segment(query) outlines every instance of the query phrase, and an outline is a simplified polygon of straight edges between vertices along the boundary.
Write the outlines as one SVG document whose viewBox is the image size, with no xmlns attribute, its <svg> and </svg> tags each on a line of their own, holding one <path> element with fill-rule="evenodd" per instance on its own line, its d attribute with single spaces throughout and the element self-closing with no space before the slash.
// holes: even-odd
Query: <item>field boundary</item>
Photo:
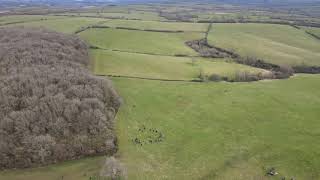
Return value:
<svg viewBox="0 0 320 180">
<path fill-rule="evenodd" d="M 133 51 L 129 51 L 117 49 L 112 49 L 104 48 L 92 45 L 88 48 L 93 49 L 99 50 L 112 51 L 117 52 L 130 53 L 134 54 L 151 55 L 156 56 L 173 57 L 186 57 L 190 58 L 199 57 L 203 57 L 199 55 L 200 56 L 194 56 L 181 54 L 171 55 L 159 54 L 153 53 L 139 52 Z"/>
<path fill-rule="evenodd" d="M 317 35 L 313 33 L 306 30 L 305 32 L 314 38 L 318 40 L 320 40 L 320 36 Z"/>
<path fill-rule="evenodd" d="M 137 79 L 148 80 L 159 81 L 176 82 L 193 82 L 200 83 L 204 81 L 193 79 L 195 80 L 191 80 L 175 79 L 170 79 L 154 78 L 140 77 L 136 76 L 132 76 L 118 75 L 104 74 L 106 75 L 100 74 L 95 74 L 95 76 L 106 77 L 115 77 L 122 78 Z"/>
<path fill-rule="evenodd" d="M 206 33 L 206 31 L 193 31 L 175 30 L 168 30 L 150 29 L 142 29 L 126 27 L 118 26 L 99 25 L 98 25 L 91 25 L 93 26 L 88 26 L 83 28 L 76 32 L 74 33 L 77 34 L 86 30 L 91 29 L 109 29 L 107 28 L 114 29 L 124 30 L 137 31 L 153 32 L 166 33 Z"/>
</svg>

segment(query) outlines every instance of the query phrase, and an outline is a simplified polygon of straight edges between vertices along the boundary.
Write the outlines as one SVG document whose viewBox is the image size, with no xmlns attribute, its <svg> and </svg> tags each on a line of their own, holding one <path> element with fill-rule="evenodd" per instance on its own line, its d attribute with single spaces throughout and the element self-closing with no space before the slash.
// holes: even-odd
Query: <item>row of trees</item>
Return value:
<svg viewBox="0 0 320 180">
<path fill-rule="evenodd" d="M 39 29 L 13 28 L 1 28 L 0 33 L 0 160 L 0 169 L 7 168 L 20 168 L 44 165 L 70 159 L 74 159 L 89 155 L 104 154 L 112 154 L 117 150 L 114 132 L 114 117 L 120 105 L 120 100 L 110 81 L 92 76 L 86 68 L 89 61 L 86 43 L 75 37 Z"/>
</svg>

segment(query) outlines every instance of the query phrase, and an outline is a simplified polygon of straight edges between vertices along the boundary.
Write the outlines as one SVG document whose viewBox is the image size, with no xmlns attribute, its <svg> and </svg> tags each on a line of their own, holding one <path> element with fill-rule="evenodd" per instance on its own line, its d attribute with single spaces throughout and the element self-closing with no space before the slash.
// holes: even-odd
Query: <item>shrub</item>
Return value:
<svg viewBox="0 0 320 180">
<path fill-rule="evenodd" d="M 208 80 L 217 82 L 223 80 L 223 79 L 224 78 L 219 75 L 215 74 L 211 74 L 208 78 Z"/>
</svg>

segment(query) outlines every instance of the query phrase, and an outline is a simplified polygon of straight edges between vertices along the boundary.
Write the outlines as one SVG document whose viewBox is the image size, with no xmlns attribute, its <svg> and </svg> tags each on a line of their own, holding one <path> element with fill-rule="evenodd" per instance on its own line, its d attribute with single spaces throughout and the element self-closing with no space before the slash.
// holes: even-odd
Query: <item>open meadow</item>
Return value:
<svg viewBox="0 0 320 180">
<path fill-rule="evenodd" d="M 209 43 L 215 46 L 229 50 L 231 50 L 245 57 L 247 56 L 260 58 L 268 62 L 276 64 L 297 65 L 305 64 L 310 65 L 320 65 L 320 51 L 319 40 L 307 34 L 303 31 L 286 25 L 260 24 L 213 24 L 210 32 L 208 38 Z"/>
<path fill-rule="evenodd" d="M 99 29 L 89 29 L 79 34 L 81 38 L 85 39 L 90 45 L 113 50 L 129 51 L 130 52 L 147 53 L 161 55 L 198 55 L 195 51 L 188 47 L 184 44 L 186 41 L 198 39 L 202 38 L 204 35 L 204 33 L 196 33 L 192 32 L 186 33 L 176 33 L 154 32 L 150 32 L 135 30 L 128 30 L 107 28 L 105 29 L 97 28 Z"/>
<path fill-rule="evenodd" d="M 196 57 L 195 58 L 185 57 L 176 57 L 153 55 L 131 53 L 101 50 L 91 50 L 91 55 L 93 63 L 93 72 L 98 75 L 111 75 L 126 76 L 157 79 L 176 80 L 199 80 L 200 73 L 208 76 L 212 74 L 215 74 L 233 79 L 236 72 L 264 73 L 268 72 L 265 70 L 251 67 L 235 63 L 227 62 L 223 59 L 208 59 Z"/>
<path fill-rule="evenodd" d="M 45 28 L 56 31 L 70 34 L 74 33 L 78 30 L 82 28 L 84 28 L 91 25 L 94 25 L 100 22 L 104 22 L 107 20 L 105 19 L 95 18 L 75 17 L 63 17 L 58 16 L 58 19 L 52 19 L 42 21 L 38 21 L 22 23 L 14 24 L 10 26 L 15 26 L 34 27 L 40 27 Z"/>
<path fill-rule="evenodd" d="M 19 23 L 29 22 L 42 21 L 58 19 L 63 18 L 63 17 L 52 16 L 34 15 L 13 15 L 11 16 L 0 16 L 0 26 Z"/>
<path fill-rule="evenodd" d="M 116 19 L 118 20 L 112 20 L 105 23 L 103 24 L 112 27 L 120 27 L 133 28 L 145 30 L 175 31 L 187 31 L 202 32 L 206 32 L 208 27 L 208 23 L 194 23 L 174 22 L 168 22 L 150 21 L 146 21 L 126 20 L 122 20 Z"/>
<path fill-rule="evenodd" d="M 252 179 L 270 179 L 263 174 L 269 167 L 275 167 L 281 176 L 292 177 L 299 179 L 320 179 L 319 146 L 316 142 L 320 133 L 318 124 L 320 96 L 318 83 L 320 76 L 298 75 L 288 80 L 283 80 L 249 83 L 211 83 L 207 84 L 191 83 L 177 83 L 141 80 L 113 79 L 115 84 L 124 100 L 124 104 L 117 117 L 121 159 L 127 166 L 130 179 L 241 179 L 245 180 Z M 138 130 L 144 127 L 163 133 L 164 141 L 150 143 L 148 137 L 153 132 L 142 132 Z M 138 137 L 143 141 L 142 145 L 133 142 Z"/>
<path fill-rule="evenodd" d="M 66 13 L 60 14 L 58 15 L 74 16 L 78 16 L 99 17 L 115 19 L 119 19 L 138 20 L 151 20 L 156 21 L 165 20 L 165 19 L 159 16 L 158 13 L 152 12 L 144 12 L 134 11 L 132 12 L 126 9 L 121 9 L 113 12 L 88 12 L 70 13 Z"/>
</svg>

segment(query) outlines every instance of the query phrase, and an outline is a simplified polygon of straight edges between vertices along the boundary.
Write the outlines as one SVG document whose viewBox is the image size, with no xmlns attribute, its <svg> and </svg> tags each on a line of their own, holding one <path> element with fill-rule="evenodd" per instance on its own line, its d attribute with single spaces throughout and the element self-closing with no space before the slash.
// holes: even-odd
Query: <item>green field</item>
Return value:
<svg viewBox="0 0 320 180">
<path fill-rule="evenodd" d="M 217 74 L 222 76 L 226 76 L 233 79 L 235 73 L 239 71 L 243 72 L 245 71 L 253 73 L 266 72 L 264 70 L 234 63 L 229 63 L 222 59 L 212 59 L 210 60 L 202 58 L 195 58 L 192 62 L 192 58 L 184 57 L 176 57 L 160 56 L 140 54 L 132 53 L 118 52 L 99 50 L 92 50 L 91 55 L 94 62 L 93 70 L 95 74 L 102 75 L 113 75 L 130 76 L 148 78 L 153 78 L 175 80 L 189 80 L 198 79 L 200 71 L 206 75 Z"/>
<path fill-rule="evenodd" d="M 3 180 L 91 180 L 99 175 L 99 172 L 104 163 L 105 157 L 99 156 L 101 157 L 96 157 L 84 158 L 80 160 L 67 161 L 65 162 L 45 167 L 27 169 L 3 171 L 0 171 L 0 179 Z"/>
<path fill-rule="evenodd" d="M 148 12 L 130 11 L 128 13 L 128 10 L 118 10 L 118 12 L 90 12 L 70 13 L 58 14 L 60 15 L 64 15 L 83 16 L 94 16 L 110 18 L 129 19 L 152 20 L 155 21 L 165 20 L 165 19 L 159 16 L 158 13 L 152 12 Z"/>
<path fill-rule="evenodd" d="M 117 117 L 121 159 L 128 169 L 129 179 L 236 179 L 240 180 L 257 179 L 271 179 L 264 176 L 267 168 L 275 167 L 279 173 L 278 179 L 282 176 L 316 180 L 320 178 L 320 146 L 318 142 L 320 131 L 320 126 L 318 122 L 320 114 L 319 105 L 320 101 L 319 84 L 320 76 L 304 75 L 299 75 L 288 80 L 283 80 L 249 83 L 210 83 L 206 84 L 190 83 L 176 83 L 142 80 L 131 80 L 114 78 L 113 81 L 124 100 L 124 104 Z M 132 139 L 140 136 L 138 129 L 144 126 L 156 129 L 164 134 L 165 138 L 163 142 L 151 144 L 146 144 L 142 146 L 133 143 Z"/>
<path fill-rule="evenodd" d="M 243 56 L 248 56 L 261 58 L 268 62 L 276 64 L 299 65 L 303 63 L 309 65 L 320 65 L 320 41 L 310 36 L 303 31 L 289 26 L 283 25 L 259 24 L 214 24 L 208 38 L 210 43 L 216 46 L 230 50 L 233 50 L 237 53 Z"/>
<path fill-rule="evenodd" d="M 59 19 L 64 17 L 51 16 L 33 15 L 12 15 L 10 16 L 0 16 L 0 26 L 3 25 L 10 23 L 20 23 L 24 22 L 41 21 L 56 19 Z"/>
<path fill-rule="evenodd" d="M 173 22 L 167 22 L 147 21 L 143 21 L 125 20 L 112 20 L 105 23 L 103 24 L 112 27 L 124 27 L 140 29 L 159 30 L 181 31 L 193 31 L 204 32 L 208 29 L 208 24 L 204 23 L 200 24 L 198 23 L 193 23 Z"/>
<path fill-rule="evenodd" d="M 103 48 L 120 50 L 125 51 L 145 53 L 151 53 L 165 55 L 173 55 L 177 54 L 192 55 L 198 55 L 195 51 L 184 44 L 186 41 L 191 40 L 203 38 L 204 33 L 168 33 L 156 32 L 134 31 L 130 30 L 108 29 L 89 29 L 79 34 L 82 38 L 86 40 L 89 44 Z"/>
<path fill-rule="evenodd" d="M 106 21 L 105 19 L 95 18 L 72 17 L 71 17 L 65 17 L 63 18 L 52 20 L 38 21 L 23 23 L 11 25 L 12 26 L 16 26 L 35 27 L 43 27 L 52 30 L 65 33 L 73 33 L 83 27 L 84 27 L 95 24 L 99 22 L 103 22 Z"/>
</svg>

